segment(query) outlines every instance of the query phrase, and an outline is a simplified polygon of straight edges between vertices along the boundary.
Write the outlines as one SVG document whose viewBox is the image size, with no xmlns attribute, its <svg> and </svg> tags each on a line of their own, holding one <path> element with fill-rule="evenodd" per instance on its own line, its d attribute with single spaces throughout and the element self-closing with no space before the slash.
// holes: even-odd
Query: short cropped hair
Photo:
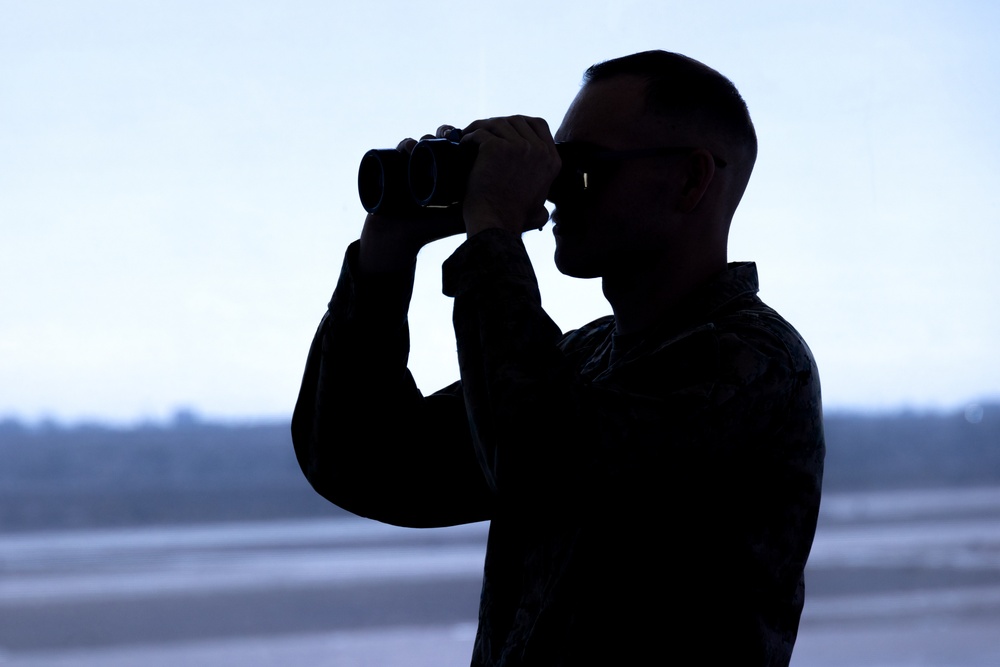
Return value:
<svg viewBox="0 0 1000 667">
<path fill-rule="evenodd" d="M 584 84 L 600 81 L 622 75 L 640 76 L 647 81 L 646 106 L 650 112 L 664 117 L 681 119 L 701 128 L 719 133 L 745 151 L 751 166 L 755 160 L 757 152 L 757 137 L 746 103 L 732 82 L 717 71 L 692 58 L 680 54 L 654 49 L 598 63 L 587 69 L 583 78 Z"/>
</svg>

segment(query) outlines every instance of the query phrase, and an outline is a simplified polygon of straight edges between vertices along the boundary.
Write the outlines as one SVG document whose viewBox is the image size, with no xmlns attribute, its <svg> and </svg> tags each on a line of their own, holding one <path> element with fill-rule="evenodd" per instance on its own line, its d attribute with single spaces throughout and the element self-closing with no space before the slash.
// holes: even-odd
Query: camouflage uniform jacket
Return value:
<svg viewBox="0 0 1000 667">
<path fill-rule="evenodd" d="M 818 373 L 809 348 L 789 324 L 758 299 L 755 265 L 737 263 L 688 298 L 658 325 L 639 335 L 617 335 L 610 316 L 563 335 L 542 309 L 534 273 L 519 239 L 488 230 L 465 242 L 444 265 L 444 291 L 454 297 L 454 319 L 462 381 L 425 398 L 406 369 L 408 349 L 407 311 L 413 275 L 358 276 L 355 245 L 349 250 L 342 275 L 311 349 L 291 429 L 299 462 L 312 485 L 329 500 L 358 515 L 405 526 L 437 526 L 491 520 L 473 666 L 629 664 L 788 665 L 803 603 L 803 570 L 815 532 L 824 452 Z"/>
</svg>

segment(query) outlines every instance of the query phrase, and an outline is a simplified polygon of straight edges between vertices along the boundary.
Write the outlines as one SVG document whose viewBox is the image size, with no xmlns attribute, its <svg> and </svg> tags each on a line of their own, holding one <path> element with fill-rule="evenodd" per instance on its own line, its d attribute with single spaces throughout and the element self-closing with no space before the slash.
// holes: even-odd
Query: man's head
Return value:
<svg viewBox="0 0 1000 667">
<path fill-rule="evenodd" d="M 717 141 L 719 150 L 727 152 L 728 162 L 744 169 L 748 178 L 757 154 L 757 138 L 746 104 L 733 83 L 717 71 L 691 58 L 680 54 L 662 51 L 647 51 L 595 64 L 586 71 L 583 78 L 583 84 L 605 81 L 620 76 L 636 76 L 646 81 L 645 107 L 648 112 L 672 124 L 676 129 L 685 130 L 708 141 Z"/>
<path fill-rule="evenodd" d="M 644 270 L 652 264 L 667 264 L 675 271 L 703 273 L 724 269 L 729 224 L 748 182 L 757 153 L 756 135 L 745 104 L 733 84 L 714 70 L 686 56 L 660 51 L 650 51 L 600 63 L 586 70 L 583 87 L 571 105 L 555 137 L 557 141 L 581 146 L 581 165 L 573 165 L 572 154 L 565 167 L 587 172 L 588 191 L 574 195 L 554 196 L 557 245 L 556 263 L 564 273 L 581 277 L 609 276 Z"/>
</svg>

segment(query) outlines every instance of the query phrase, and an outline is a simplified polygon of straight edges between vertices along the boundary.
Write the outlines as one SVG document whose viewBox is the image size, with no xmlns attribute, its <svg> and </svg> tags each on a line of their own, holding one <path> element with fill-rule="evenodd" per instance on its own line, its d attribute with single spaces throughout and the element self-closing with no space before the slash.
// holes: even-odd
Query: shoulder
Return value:
<svg viewBox="0 0 1000 667">
<path fill-rule="evenodd" d="M 810 432 L 820 433 L 822 417 L 820 380 L 816 361 L 806 341 L 788 321 L 754 295 L 744 298 L 713 320 L 711 328 L 717 355 L 717 376 L 713 391 L 713 404 L 734 403 L 745 415 L 755 414 L 762 420 L 769 415 L 770 427 L 786 428 L 797 422 L 807 425 Z"/>
<path fill-rule="evenodd" d="M 597 319 L 579 328 L 566 332 L 561 339 L 559 345 L 566 352 L 582 348 L 594 348 L 604 341 L 614 332 L 615 325 L 614 316 L 608 315 Z"/>
<path fill-rule="evenodd" d="M 713 322 L 714 334 L 717 340 L 720 368 L 720 383 L 716 389 L 720 399 L 729 396 L 756 406 L 760 410 L 778 414 L 808 416 L 808 420 L 820 420 L 822 411 L 819 371 L 813 354 L 804 338 L 792 324 L 753 294 L 741 299 Z"/>
<path fill-rule="evenodd" d="M 800 371 L 816 367 L 813 355 L 804 339 L 794 327 L 776 311 L 762 301 L 758 295 L 758 281 L 756 264 L 752 262 L 731 263 L 728 269 L 711 288 L 714 292 L 715 301 L 707 319 L 722 343 L 753 349 L 774 362 L 786 365 L 791 369 Z"/>
<path fill-rule="evenodd" d="M 704 408 L 743 415 L 740 419 L 779 419 L 790 410 L 819 412 L 820 408 L 819 376 L 812 353 L 803 338 L 790 323 L 765 304 L 753 293 L 745 293 L 682 327 L 646 337 L 612 369 L 611 381 L 631 386 L 642 385 L 650 392 L 659 395 L 685 395 L 702 401 Z"/>
<path fill-rule="evenodd" d="M 754 295 L 745 297 L 724 312 L 718 314 L 712 321 L 712 328 L 720 340 L 727 340 L 758 348 L 762 352 L 773 358 L 782 360 L 791 367 L 803 368 L 815 365 L 814 357 L 808 345 L 802 336 L 785 318 Z"/>
</svg>

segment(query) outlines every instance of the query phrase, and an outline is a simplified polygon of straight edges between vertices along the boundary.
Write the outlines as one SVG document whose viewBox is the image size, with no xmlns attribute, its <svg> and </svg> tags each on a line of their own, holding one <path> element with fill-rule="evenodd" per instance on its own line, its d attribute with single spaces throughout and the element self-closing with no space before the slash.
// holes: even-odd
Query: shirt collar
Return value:
<svg viewBox="0 0 1000 667">
<path fill-rule="evenodd" d="M 675 332 L 710 322 L 716 314 L 732 302 L 742 297 L 755 295 L 759 290 L 757 269 L 755 262 L 730 262 L 727 268 L 695 289 L 677 304 L 662 318 L 645 330 L 627 334 L 614 334 L 615 346 L 627 348 L 639 340 L 644 339 L 655 333 L 655 338 L 661 339 Z"/>
</svg>

